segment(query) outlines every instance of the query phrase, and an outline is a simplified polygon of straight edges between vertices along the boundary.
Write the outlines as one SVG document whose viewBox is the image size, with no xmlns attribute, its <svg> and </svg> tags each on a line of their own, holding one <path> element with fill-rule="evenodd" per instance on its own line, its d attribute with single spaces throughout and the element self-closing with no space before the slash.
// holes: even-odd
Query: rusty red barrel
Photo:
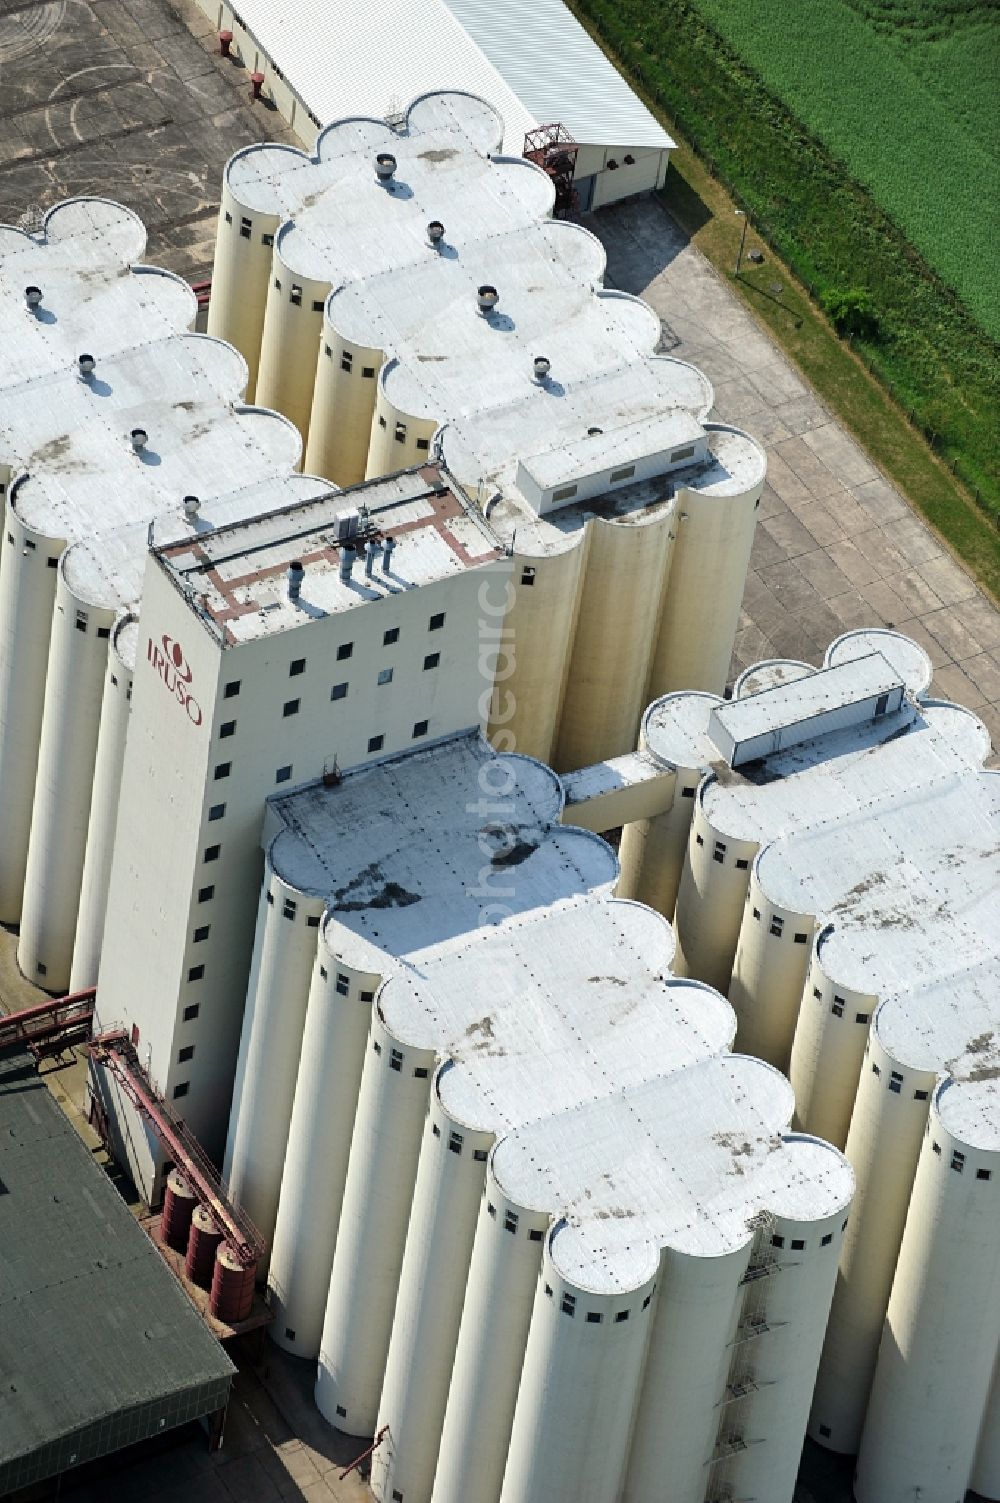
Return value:
<svg viewBox="0 0 1000 1503">
<path fill-rule="evenodd" d="M 210 1312 L 216 1319 L 233 1326 L 249 1317 L 253 1300 L 255 1280 L 255 1264 L 245 1269 L 232 1245 L 224 1242 L 217 1250 L 211 1287 Z"/>
<path fill-rule="evenodd" d="M 168 1175 L 160 1222 L 160 1236 L 163 1243 L 179 1252 L 184 1252 L 187 1248 L 190 1228 L 197 1199 L 194 1191 L 179 1171 L 175 1169 Z"/>
<path fill-rule="evenodd" d="M 217 1248 L 222 1240 L 222 1233 L 206 1205 L 199 1205 L 193 1212 L 187 1246 L 185 1269 L 188 1279 L 203 1288 L 209 1288 L 212 1279 Z"/>
</svg>

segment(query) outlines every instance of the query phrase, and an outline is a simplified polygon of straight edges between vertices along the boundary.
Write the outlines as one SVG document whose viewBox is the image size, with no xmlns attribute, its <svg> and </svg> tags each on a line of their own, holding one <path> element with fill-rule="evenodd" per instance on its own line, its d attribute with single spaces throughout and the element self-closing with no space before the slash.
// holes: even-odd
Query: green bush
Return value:
<svg viewBox="0 0 1000 1503">
<path fill-rule="evenodd" d="M 857 335 L 870 340 L 878 338 L 879 328 L 878 319 L 867 291 L 857 286 L 844 290 L 831 289 L 824 292 L 820 299 L 822 307 L 839 333 L 843 335 Z"/>
</svg>

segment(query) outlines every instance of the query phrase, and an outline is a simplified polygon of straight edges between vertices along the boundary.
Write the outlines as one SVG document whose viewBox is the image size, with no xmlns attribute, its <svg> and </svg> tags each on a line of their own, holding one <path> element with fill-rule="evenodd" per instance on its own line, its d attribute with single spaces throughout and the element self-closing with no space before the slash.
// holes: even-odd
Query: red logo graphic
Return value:
<svg viewBox="0 0 1000 1503">
<path fill-rule="evenodd" d="M 182 707 L 193 725 L 198 726 L 202 724 L 203 714 L 200 706 L 188 689 L 194 675 L 179 643 L 164 632 L 161 638 L 161 647 L 154 644 L 153 639 L 149 637 L 147 647 L 147 659 L 172 695 Z"/>
</svg>

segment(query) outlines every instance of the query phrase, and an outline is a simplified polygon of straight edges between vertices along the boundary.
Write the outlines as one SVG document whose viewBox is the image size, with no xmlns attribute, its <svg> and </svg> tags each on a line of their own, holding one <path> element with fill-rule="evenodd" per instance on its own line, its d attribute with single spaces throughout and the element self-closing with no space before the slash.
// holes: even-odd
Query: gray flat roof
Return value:
<svg viewBox="0 0 1000 1503">
<path fill-rule="evenodd" d="M 0 1059 L 0 1494 L 218 1409 L 226 1404 L 234 1367 L 49 1092 L 27 1053 L 7 1050 Z"/>
</svg>

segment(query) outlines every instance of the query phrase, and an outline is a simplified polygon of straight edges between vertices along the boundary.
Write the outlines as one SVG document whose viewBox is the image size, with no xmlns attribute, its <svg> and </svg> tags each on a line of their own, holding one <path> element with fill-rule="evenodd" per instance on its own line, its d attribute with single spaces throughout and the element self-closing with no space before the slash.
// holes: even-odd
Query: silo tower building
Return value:
<svg viewBox="0 0 1000 1503">
<path fill-rule="evenodd" d="M 619 873 L 610 847 L 590 833 L 560 825 L 563 791 L 553 772 L 522 756 L 496 756 L 478 736 L 464 735 L 347 775 L 336 788 L 314 785 L 271 798 L 265 826 L 266 867 L 227 1152 L 229 1183 L 273 1236 L 269 1278 L 278 1344 L 318 1360 L 317 1403 L 331 1423 L 351 1434 L 388 1433 L 374 1460 L 375 1497 L 459 1503 L 556 1497 L 658 1500 L 668 1467 L 680 1500 L 737 1490 L 791 1499 L 816 1358 L 853 1187 L 847 1163 L 829 1144 L 789 1132 L 792 1090 L 768 1064 L 728 1054 L 733 1013 L 711 987 L 670 977 L 673 937 L 662 915 L 610 897 Z"/>
<path fill-rule="evenodd" d="M 982 767 L 991 747 L 983 724 L 963 708 L 927 698 L 931 667 L 918 645 L 892 632 L 861 631 L 837 639 L 820 670 L 789 662 L 760 664 L 741 679 L 729 703 L 704 694 L 667 696 L 646 711 L 640 754 L 566 780 L 573 816 L 589 824 L 588 802 L 645 798 L 649 814 L 628 824 L 622 841 L 623 891 L 673 914 L 678 943 L 677 969 L 726 991 L 738 1017 L 737 1045 L 787 1071 L 796 1095 L 796 1123 L 843 1147 L 858 1178 L 857 1204 L 848 1229 L 809 1429 L 821 1444 L 860 1455 L 859 1503 L 910 1497 L 916 1485 L 945 1500 L 974 1484 L 988 1495 L 997 1491 L 995 1426 L 999 1399 L 991 1384 L 1000 1333 L 1000 1202 L 997 1198 L 997 1040 L 1000 1036 L 1000 780 Z M 930 1370 L 962 1372 L 961 1382 L 943 1381 L 932 1409 L 917 1398 Z M 935 1175 L 939 1157 L 955 1178 Z"/>
<path fill-rule="evenodd" d="M 294 473 L 302 448 L 296 429 L 282 415 L 243 405 L 247 369 L 237 351 L 217 340 L 189 333 L 197 308 L 191 288 L 170 274 L 138 265 L 146 237 L 140 221 L 119 205 L 84 198 L 53 209 L 39 238 L 13 229 L 0 230 L 0 344 L 0 424 L 5 515 L 0 589 L 0 918 L 21 925 L 17 959 L 26 977 L 52 991 L 93 984 L 97 969 L 138 631 L 135 624 L 149 539 L 186 537 L 304 496 L 331 493 L 330 484 Z"/>
<path fill-rule="evenodd" d="M 745 434 L 709 421 L 714 393 L 701 372 L 659 353 L 660 320 L 641 300 L 602 288 L 606 258 L 598 240 L 578 225 L 552 219 L 553 183 L 534 163 L 497 154 L 503 127 L 493 108 L 468 94 L 436 93 L 417 99 L 397 126 L 371 120 L 343 120 L 320 133 L 313 157 L 285 147 L 249 147 L 230 160 L 224 179 L 209 328 L 241 349 L 255 380 L 256 399 L 287 414 L 306 438 L 305 465 L 344 486 L 438 454 L 508 544 L 517 592 L 506 623 L 509 673 L 492 724 L 522 750 L 570 769 L 632 749 L 639 714 L 649 699 L 671 689 L 704 687 L 721 693 L 726 677 L 765 470 L 763 451 Z"/>
</svg>

